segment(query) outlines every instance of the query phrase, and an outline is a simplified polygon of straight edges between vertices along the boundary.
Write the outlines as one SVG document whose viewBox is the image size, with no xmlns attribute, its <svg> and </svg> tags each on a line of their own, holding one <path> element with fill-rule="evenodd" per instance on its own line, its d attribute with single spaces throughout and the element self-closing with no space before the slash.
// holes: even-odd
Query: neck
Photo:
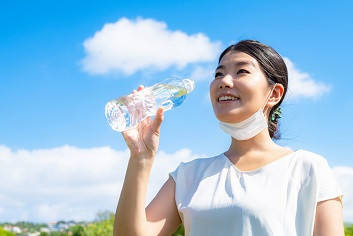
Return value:
<svg viewBox="0 0 353 236">
<path fill-rule="evenodd" d="M 233 138 L 230 146 L 227 152 L 226 151 L 227 156 L 243 156 L 248 153 L 253 152 L 264 152 L 269 151 L 274 149 L 279 146 L 278 145 L 274 143 L 270 137 L 269 133 L 267 129 L 265 129 L 252 138 L 247 140 L 237 140 Z"/>
</svg>

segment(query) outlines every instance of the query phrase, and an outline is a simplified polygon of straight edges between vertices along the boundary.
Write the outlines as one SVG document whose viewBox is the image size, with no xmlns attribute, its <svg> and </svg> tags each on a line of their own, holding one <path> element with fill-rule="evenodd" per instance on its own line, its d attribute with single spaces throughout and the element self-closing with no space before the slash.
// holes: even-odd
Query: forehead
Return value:
<svg viewBox="0 0 353 236">
<path fill-rule="evenodd" d="M 223 56 L 219 64 L 219 66 L 226 66 L 247 65 L 252 66 L 256 68 L 260 68 L 259 64 L 256 59 L 247 54 L 243 52 L 237 51 L 229 51 Z"/>
</svg>

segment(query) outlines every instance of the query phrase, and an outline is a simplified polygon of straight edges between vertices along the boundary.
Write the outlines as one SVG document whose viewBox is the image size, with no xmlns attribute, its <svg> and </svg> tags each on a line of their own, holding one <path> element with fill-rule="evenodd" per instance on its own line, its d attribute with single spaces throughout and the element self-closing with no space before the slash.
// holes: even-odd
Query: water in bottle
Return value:
<svg viewBox="0 0 353 236">
<path fill-rule="evenodd" d="M 163 106 L 165 111 L 172 109 L 174 107 L 178 106 L 185 100 L 186 94 L 192 91 L 195 85 L 193 81 L 189 79 L 179 80 L 181 79 L 170 78 L 137 92 L 137 93 L 117 98 L 108 102 L 105 107 L 105 115 L 111 127 L 115 130 L 121 132 L 135 126 L 147 117 L 155 115 L 159 107 Z"/>
</svg>

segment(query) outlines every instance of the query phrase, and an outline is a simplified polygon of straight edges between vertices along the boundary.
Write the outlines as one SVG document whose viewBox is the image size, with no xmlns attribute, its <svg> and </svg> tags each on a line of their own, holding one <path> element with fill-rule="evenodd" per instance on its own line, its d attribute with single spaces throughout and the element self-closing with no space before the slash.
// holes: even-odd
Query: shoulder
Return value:
<svg viewBox="0 0 353 236">
<path fill-rule="evenodd" d="M 220 159 L 219 157 L 223 156 L 221 155 L 223 154 L 215 156 L 204 158 L 198 158 L 188 162 L 181 162 L 179 166 L 180 167 L 190 169 L 194 169 L 194 168 L 198 169 L 201 168 L 201 169 L 206 167 Z"/>
<path fill-rule="evenodd" d="M 304 150 L 297 150 L 292 160 L 290 166 L 290 170 L 291 168 L 293 172 L 300 172 L 301 176 L 304 177 L 309 177 L 318 176 L 321 172 L 323 168 L 327 168 L 328 167 L 328 163 L 326 158 L 316 153 L 310 151 Z"/>
<path fill-rule="evenodd" d="M 299 164 L 300 163 L 306 165 L 313 166 L 322 165 L 322 164 L 327 162 L 326 158 L 316 153 L 310 151 L 304 150 L 297 150 L 293 159 L 294 161 L 295 162 Z"/>
<path fill-rule="evenodd" d="M 206 169 L 211 165 L 213 165 L 217 163 L 221 158 L 222 155 L 223 154 L 215 156 L 206 158 L 198 158 L 188 162 L 181 162 L 177 169 L 177 170 L 181 171 L 192 172 L 196 172 L 201 171 Z"/>
<path fill-rule="evenodd" d="M 318 202 L 338 197 L 342 200 L 343 193 L 340 188 L 338 184 L 331 168 L 326 158 L 318 154 L 304 150 L 300 150 L 297 156 L 297 161 L 296 165 L 297 171 L 292 171 L 293 173 L 297 173 L 297 179 L 304 180 L 311 183 L 316 186 L 316 202 Z M 295 168 L 292 169 L 295 170 Z"/>
<path fill-rule="evenodd" d="M 201 177 L 208 169 L 212 169 L 215 170 L 217 166 L 222 165 L 221 163 L 223 159 L 222 156 L 224 154 L 221 154 L 216 156 L 205 158 L 198 158 L 188 162 L 181 162 L 179 166 L 177 167 L 175 171 L 171 172 L 170 174 L 176 182 L 183 182 L 183 180 L 187 179 L 187 181 L 195 180 Z"/>
</svg>

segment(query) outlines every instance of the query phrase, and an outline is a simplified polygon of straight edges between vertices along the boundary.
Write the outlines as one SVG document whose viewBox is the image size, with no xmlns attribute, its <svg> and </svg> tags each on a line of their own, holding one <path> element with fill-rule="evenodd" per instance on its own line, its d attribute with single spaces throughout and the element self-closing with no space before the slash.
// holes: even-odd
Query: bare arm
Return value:
<svg viewBox="0 0 353 236">
<path fill-rule="evenodd" d="M 155 155 L 158 149 L 160 128 L 163 118 L 163 110 L 159 109 L 154 120 L 149 117 L 142 122 L 136 127 L 123 132 L 124 139 L 130 150 L 130 157 L 123 186 L 115 215 L 114 228 L 114 235 L 170 235 L 176 227 L 180 224 L 180 219 L 177 212 L 174 199 L 175 184 L 173 180 L 168 180 L 154 199 L 145 210 L 145 206 L 147 187 L 151 169 L 154 161 Z M 140 86 L 138 90 L 142 90 L 144 86 Z"/>
<path fill-rule="evenodd" d="M 170 177 L 165 183 L 157 195 L 148 206 L 146 209 L 146 214 L 148 222 L 148 228 L 149 232 L 148 235 L 171 235 L 175 230 L 181 223 L 181 220 L 175 202 L 175 184 L 174 180 Z"/>
<path fill-rule="evenodd" d="M 123 186 L 117 208 L 116 210 L 114 226 L 114 235 L 142 235 L 146 232 L 147 228 L 147 224 L 145 212 L 145 201 L 150 169 L 148 166 L 153 164 L 140 162 L 134 158 L 130 158 Z"/>
<path fill-rule="evenodd" d="M 314 227 L 314 231 L 313 236 L 337 236 L 341 235 L 344 236 L 343 216 L 342 209 L 343 209 L 342 204 L 339 198 L 337 198 L 319 202 L 317 204 L 316 214 Z"/>
</svg>

